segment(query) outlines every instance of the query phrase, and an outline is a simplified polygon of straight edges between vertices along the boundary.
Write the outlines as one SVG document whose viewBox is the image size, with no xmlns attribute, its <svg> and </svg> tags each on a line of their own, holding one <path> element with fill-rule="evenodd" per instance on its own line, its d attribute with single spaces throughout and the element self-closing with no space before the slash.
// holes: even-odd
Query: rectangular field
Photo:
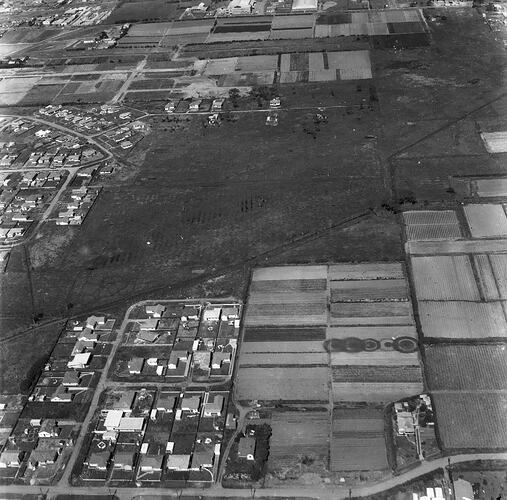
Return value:
<svg viewBox="0 0 507 500">
<path fill-rule="evenodd" d="M 427 382 L 430 390 L 445 391 L 472 391 L 507 390 L 507 350 L 504 345 L 486 344 L 471 345 L 457 344 L 448 345 L 442 344 L 433 344 L 425 347 L 426 361 L 425 365 Z"/>
<path fill-rule="evenodd" d="M 500 299 L 499 287 L 500 283 L 497 285 L 496 279 L 489 256 L 482 254 L 474 255 L 472 257 L 478 276 L 478 280 L 483 296 L 487 301 Z M 503 262 L 500 271 L 502 273 L 505 262 Z"/>
<path fill-rule="evenodd" d="M 238 398 L 242 400 L 253 400 L 251 399 L 274 401 L 280 400 L 289 401 L 328 401 L 329 397 L 328 380 L 328 368 L 308 368 L 300 367 L 298 368 L 241 368 L 238 373 Z"/>
<path fill-rule="evenodd" d="M 330 470 L 335 471 L 383 470 L 388 468 L 386 447 L 384 435 L 384 420 L 382 411 L 368 408 L 362 409 L 335 409 L 333 413 L 332 434 L 330 454 Z"/>
<path fill-rule="evenodd" d="M 313 353 L 291 352 L 251 353 L 249 354 L 242 352 L 239 361 L 241 367 L 281 366 L 287 365 L 294 366 L 303 366 L 307 365 L 318 366 L 328 366 L 328 357 L 327 353 Z"/>
<path fill-rule="evenodd" d="M 332 378 L 333 382 L 362 383 L 368 384 L 383 383 L 422 383 L 422 373 L 419 366 L 392 366 L 380 365 L 374 366 L 370 365 L 356 366 L 349 365 L 343 366 L 338 366 L 334 365 L 332 369 Z"/>
<path fill-rule="evenodd" d="M 349 337 L 354 337 L 362 339 L 372 338 L 378 340 L 386 338 L 389 339 L 393 337 L 409 336 L 417 339 L 417 332 L 414 326 L 410 326 L 357 326 L 335 327 L 328 327 L 326 330 L 326 338 L 329 339 L 337 338 L 341 339 Z"/>
<path fill-rule="evenodd" d="M 241 355 L 243 356 L 250 353 L 312 353 L 325 352 L 322 341 L 288 341 L 284 342 L 268 341 L 266 342 L 243 342 L 241 349 Z"/>
<path fill-rule="evenodd" d="M 361 302 L 404 301 L 408 300 L 408 292 L 406 283 L 404 279 L 399 279 L 395 280 L 375 280 L 341 281 L 335 281 L 331 282 L 331 302 Z"/>
<path fill-rule="evenodd" d="M 326 303 L 327 297 L 327 290 L 322 290 L 295 291 L 291 292 L 287 291 L 283 292 L 275 291 L 250 291 L 249 302 L 250 306 L 257 304 L 299 304 Z"/>
<path fill-rule="evenodd" d="M 417 352 L 409 353 L 403 353 L 393 350 L 384 351 L 378 350 L 379 351 L 368 352 L 364 351 L 360 352 L 331 352 L 331 363 L 333 367 L 338 366 L 419 366 L 419 357 Z"/>
<path fill-rule="evenodd" d="M 499 236 L 502 237 L 507 237 L 507 217 L 503 205 L 499 204 L 473 204 L 464 206 L 464 212 L 473 238 L 483 238 Z"/>
<path fill-rule="evenodd" d="M 489 197 L 507 197 L 507 178 L 495 178 L 493 179 L 479 179 L 471 182 L 474 187 L 474 192 L 480 197 L 488 198 Z"/>
<path fill-rule="evenodd" d="M 490 303 L 470 302 L 433 302 L 419 301 L 419 314 L 423 335 L 428 338 L 465 339 L 507 337 L 507 325 L 502 306 L 499 302 Z"/>
<path fill-rule="evenodd" d="M 331 325 L 410 325 L 413 323 L 411 303 L 407 302 L 378 302 L 344 303 L 330 303 L 330 321 Z"/>
<path fill-rule="evenodd" d="M 465 255 L 455 256 L 413 257 L 411 261 L 415 285 L 416 294 L 419 300 L 463 300 L 480 301 L 480 296 L 469 258 Z"/>
<path fill-rule="evenodd" d="M 329 266 L 329 278 L 331 281 L 336 280 L 364 280 L 387 279 L 404 279 L 404 271 L 402 263 L 372 263 L 350 264 L 335 264 Z"/>
<path fill-rule="evenodd" d="M 248 305 L 246 314 L 245 325 L 250 326 L 277 325 L 292 325 L 296 326 L 301 325 L 325 325 L 327 322 L 327 307 L 323 301 L 318 303 L 308 303 L 302 304 L 298 303 L 284 304 L 258 304 Z"/>
<path fill-rule="evenodd" d="M 490 392 L 470 393 L 444 393 L 433 393 L 434 408 L 441 441 L 445 450 L 453 450 L 470 449 L 476 452 L 483 450 L 507 449 L 507 428 L 505 422 L 507 403 L 507 393 Z"/>
<path fill-rule="evenodd" d="M 276 292 L 280 293 L 301 292 L 320 290 L 326 291 L 327 287 L 327 280 L 323 279 L 303 279 L 299 280 L 273 280 L 253 281 L 249 289 L 250 294 L 264 292 Z"/>
<path fill-rule="evenodd" d="M 252 276 L 252 281 L 279 280 L 327 280 L 327 266 L 320 265 L 322 266 L 285 266 L 262 268 L 255 269 Z"/>
<path fill-rule="evenodd" d="M 482 133 L 481 132 L 481 136 L 484 142 L 485 147 L 489 153 L 502 153 L 507 152 L 507 131 L 498 131 L 500 132 Z"/>
<path fill-rule="evenodd" d="M 507 297 L 507 254 L 489 254 L 489 259 L 494 277 L 495 285 L 497 286 L 500 298 L 505 300 Z"/>
<path fill-rule="evenodd" d="M 324 341 L 326 337 L 325 334 L 325 328 L 302 328 L 286 327 L 270 328 L 246 327 L 244 335 L 244 343 L 256 342 L 254 343 L 269 342 L 318 341 L 319 340 Z"/>
<path fill-rule="evenodd" d="M 420 394 L 425 391 L 422 382 L 412 383 L 403 382 L 385 383 L 370 383 L 348 382 L 333 382 L 332 386 L 334 402 L 363 402 L 385 404 L 405 398 Z"/>
<path fill-rule="evenodd" d="M 277 459 L 282 458 L 292 458 L 300 454 L 313 457 L 318 456 L 327 457 L 329 442 L 329 416 L 327 412 L 323 411 L 297 412 L 290 411 L 288 412 L 278 412 L 272 415 L 271 423 L 272 433 L 270 440 L 270 455 Z"/>
</svg>

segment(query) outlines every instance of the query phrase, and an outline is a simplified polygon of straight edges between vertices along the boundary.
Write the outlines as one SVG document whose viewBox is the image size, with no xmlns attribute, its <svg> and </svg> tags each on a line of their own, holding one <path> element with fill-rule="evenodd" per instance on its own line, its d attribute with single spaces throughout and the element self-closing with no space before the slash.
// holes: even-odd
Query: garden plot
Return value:
<svg viewBox="0 0 507 500">
<path fill-rule="evenodd" d="M 435 344 L 424 347 L 426 360 L 425 364 L 427 380 L 430 391 L 467 391 L 507 390 L 507 350 L 504 345 L 490 344 L 469 345 L 463 344 L 455 344 L 449 345 Z"/>
<path fill-rule="evenodd" d="M 296 366 L 313 365 L 328 366 L 328 354 L 323 352 L 321 353 L 281 352 L 275 352 L 253 353 L 247 354 L 242 351 L 240 358 L 240 367 L 280 366 L 289 365 Z"/>
<path fill-rule="evenodd" d="M 371 352 L 366 351 L 356 352 L 331 352 L 331 367 L 340 366 L 419 366 L 419 357 L 418 352 L 403 353 L 390 349 L 388 350 L 379 350 Z"/>
<path fill-rule="evenodd" d="M 325 352 L 324 346 L 322 341 L 292 341 L 278 342 L 274 341 L 262 342 L 249 342 L 245 341 L 242 345 L 241 350 L 241 356 L 252 353 L 314 353 Z"/>
<path fill-rule="evenodd" d="M 414 278 L 416 294 L 419 300 L 463 300 L 480 301 L 480 295 L 468 256 L 456 255 L 458 256 L 447 256 L 415 257 L 411 260 Z"/>
<path fill-rule="evenodd" d="M 207 63 L 203 73 L 206 75 L 226 75 L 235 71 L 238 62 L 238 58 L 232 57 L 233 58 L 214 59 L 210 59 Z"/>
<path fill-rule="evenodd" d="M 330 306 L 330 321 L 331 325 L 409 325 L 413 324 L 412 310 L 410 302 L 362 302 L 360 303 L 332 303 Z"/>
<path fill-rule="evenodd" d="M 335 264 L 329 266 L 329 278 L 331 281 L 336 280 L 355 280 L 396 279 L 405 278 L 403 264 L 401 263 L 373 263 L 351 264 L 346 263 L 344 264 Z"/>
<path fill-rule="evenodd" d="M 504 422 L 507 410 L 507 392 L 482 392 L 460 393 L 444 392 L 434 393 L 432 397 L 440 439 L 444 450 L 460 450 L 469 449 L 475 452 L 482 450 L 507 449 L 507 427 Z"/>
<path fill-rule="evenodd" d="M 387 455 L 384 433 L 384 422 L 382 410 L 366 409 L 334 409 L 333 413 L 330 464 L 330 470 L 337 471 L 384 470 L 388 468 Z"/>
<path fill-rule="evenodd" d="M 432 302 L 420 301 L 418 305 L 422 332 L 425 337 L 430 338 L 461 339 L 475 339 L 503 337 L 507 337 L 507 325 L 502 306 L 499 302 L 486 303 L 478 302 Z"/>
<path fill-rule="evenodd" d="M 406 228 L 407 240 L 412 241 L 434 240 L 460 238 L 462 234 L 455 211 L 413 211 L 411 212 L 404 212 L 403 216 Z"/>
<path fill-rule="evenodd" d="M 351 337 L 362 339 L 373 339 L 377 340 L 386 339 L 391 339 L 394 337 L 404 337 L 408 336 L 417 339 L 417 332 L 415 326 L 410 326 L 360 326 L 338 327 L 330 327 L 326 329 L 326 339 L 343 339 Z"/>
<path fill-rule="evenodd" d="M 274 55 L 260 55 L 256 56 L 238 57 L 236 70 L 243 72 L 271 71 L 277 70 L 278 64 L 278 56 Z"/>
<path fill-rule="evenodd" d="M 300 29 L 290 29 L 276 30 L 272 30 L 270 34 L 270 39 L 276 39 L 280 40 L 285 39 L 298 39 L 313 38 L 313 28 L 302 28 Z"/>
<path fill-rule="evenodd" d="M 315 279 L 327 279 L 327 266 L 321 265 L 319 266 L 286 266 L 262 268 L 255 269 L 252 276 L 252 281 L 271 280 L 292 280 Z"/>
<path fill-rule="evenodd" d="M 360 403 L 365 402 L 379 404 L 386 404 L 417 395 L 424 391 L 424 387 L 422 382 L 412 383 L 403 382 L 385 383 L 362 383 L 356 382 L 346 383 L 332 381 L 333 398 L 335 402 L 355 402 Z"/>
<path fill-rule="evenodd" d="M 279 328 L 273 327 L 262 328 L 256 327 L 246 327 L 244 335 L 244 343 L 253 342 L 266 342 L 268 343 L 302 341 L 324 341 L 325 337 L 325 328 L 277 327 Z"/>
<path fill-rule="evenodd" d="M 499 204 L 471 204 L 464 207 L 465 215 L 473 238 L 502 237 L 507 237 L 507 217 L 503 205 Z"/>
<path fill-rule="evenodd" d="M 307 15 L 299 15 L 277 16 L 273 16 L 272 26 L 272 30 L 286 30 L 300 28 L 313 28 L 315 16 L 312 13 Z"/>
<path fill-rule="evenodd" d="M 471 182 L 473 191 L 480 197 L 486 198 L 491 197 L 507 197 L 507 178 L 495 178 L 493 179 L 479 179 Z"/>
<path fill-rule="evenodd" d="M 166 33 L 168 36 L 183 35 L 198 34 L 205 33 L 209 33 L 214 24 L 215 20 L 204 20 L 202 21 L 175 21 L 169 28 Z"/>
<path fill-rule="evenodd" d="M 163 22 L 161 23 L 146 23 L 136 24 L 132 25 L 128 31 L 128 36 L 137 37 L 145 37 L 164 36 L 172 26 L 174 22 Z"/>
<path fill-rule="evenodd" d="M 498 131 L 500 132 L 482 133 L 481 132 L 481 136 L 484 142 L 486 148 L 489 153 L 502 153 L 507 152 L 507 131 Z"/>
<path fill-rule="evenodd" d="M 279 412 L 272 414 L 271 423 L 272 434 L 270 440 L 270 460 L 290 459 L 297 460 L 297 455 L 304 455 L 311 458 L 324 457 L 327 459 L 329 443 L 329 414 L 325 411 L 317 411 L 295 412 Z"/>
<path fill-rule="evenodd" d="M 396 280 L 369 280 L 347 281 L 335 281 L 331 282 L 331 302 L 351 302 L 408 301 L 408 292 L 406 283 L 404 279 L 398 279 Z"/>
<path fill-rule="evenodd" d="M 238 399 L 243 400 L 262 400 L 275 401 L 279 400 L 290 401 L 328 401 L 329 396 L 328 389 L 329 372 L 328 368 L 309 368 L 305 367 L 291 368 L 275 367 L 277 368 L 241 368 L 238 373 L 237 385 L 238 389 Z"/>
<path fill-rule="evenodd" d="M 276 325 L 325 325 L 327 322 L 327 309 L 325 301 L 316 303 L 291 303 L 269 304 L 258 304 L 248 305 L 245 323 L 247 326 Z"/>
</svg>

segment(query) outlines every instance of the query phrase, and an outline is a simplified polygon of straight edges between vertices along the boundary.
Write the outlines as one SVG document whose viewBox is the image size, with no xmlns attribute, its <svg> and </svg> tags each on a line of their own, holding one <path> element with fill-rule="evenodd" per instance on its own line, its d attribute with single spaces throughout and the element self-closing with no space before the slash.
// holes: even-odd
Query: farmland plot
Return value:
<svg viewBox="0 0 507 500">
<path fill-rule="evenodd" d="M 384 421 L 382 411 L 377 409 L 334 409 L 333 414 L 330 470 L 337 471 L 383 470 L 388 468 L 387 455 L 384 434 Z"/>
<path fill-rule="evenodd" d="M 291 401 L 328 401 L 328 368 L 284 368 L 278 367 L 276 368 L 241 368 L 238 373 L 238 397 L 242 400 L 250 400 L 254 399 L 274 401 L 278 400 Z"/>
<path fill-rule="evenodd" d="M 241 355 L 243 356 L 250 353 L 312 353 L 325 352 L 324 346 L 322 341 L 287 341 L 283 342 L 271 341 L 266 342 L 243 342 L 241 349 Z"/>
<path fill-rule="evenodd" d="M 328 365 L 328 357 L 327 353 L 313 353 L 291 352 L 252 353 L 248 354 L 242 352 L 240 359 L 240 366 L 243 367 L 280 366 L 288 365 L 293 366 L 315 365 L 326 366 Z"/>
<path fill-rule="evenodd" d="M 419 366 L 419 358 L 417 352 L 409 353 L 402 353 L 392 350 L 368 352 L 365 351 L 356 353 L 346 352 L 331 352 L 331 363 L 333 367 L 349 365 L 354 366 Z"/>
<path fill-rule="evenodd" d="M 361 339 L 368 339 L 370 338 L 378 340 L 385 338 L 389 339 L 393 337 L 409 336 L 417 338 L 417 332 L 414 326 L 410 326 L 364 326 L 330 327 L 326 329 L 326 339 L 332 339 L 336 338 L 341 339 L 349 337 L 353 337 Z"/>
<path fill-rule="evenodd" d="M 494 237 L 496 236 L 507 237 L 507 217 L 503 205 L 499 204 L 473 204 L 464 206 L 464 210 L 471 233 L 474 238 Z"/>
<path fill-rule="evenodd" d="M 363 280 L 386 279 L 401 279 L 405 277 L 402 263 L 373 263 L 351 264 L 344 263 L 346 264 L 335 264 L 329 266 L 329 280 Z"/>
<path fill-rule="evenodd" d="M 486 148 L 488 152 L 493 153 L 502 153 L 507 152 L 507 131 L 498 131 L 500 132 L 481 133 L 481 136 L 484 142 Z"/>
<path fill-rule="evenodd" d="M 422 373 L 419 366 L 395 366 L 375 365 L 353 366 L 343 366 L 335 365 L 332 369 L 332 376 L 333 382 L 347 382 L 370 383 L 400 383 L 401 381 L 409 383 L 422 383 Z"/>
<path fill-rule="evenodd" d="M 449 393 L 433 393 L 435 413 L 441 441 L 445 450 L 455 450 L 470 449 L 474 451 L 485 450 L 495 450 L 507 448 L 507 427 L 504 422 L 507 411 L 507 394 L 495 392 Z"/>
<path fill-rule="evenodd" d="M 245 323 L 248 326 L 275 325 L 323 325 L 327 323 L 327 308 L 325 303 L 322 302 L 318 303 L 262 304 L 248 305 Z"/>
<path fill-rule="evenodd" d="M 359 402 L 380 403 L 385 404 L 422 393 L 424 389 L 422 382 L 411 383 L 403 382 L 382 383 L 338 382 L 332 382 L 333 397 L 335 402 Z"/>
<path fill-rule="evenodd" d="M 480 345 L 465 345 L 461 344 L 446 345 L 436 344 L 425 347 L 426 359 L 426 372 L 429 389 L 436 391 L 450 391 L 507 390 L 507 350 L 504 345 L 484 344 Z"/>
<path fill-rule="evenodd" d="M 484 338 L 507 337 L 507 325 L 501 304 L 497 302 L 490 303 L 472 302 L 432 302 L 420 301 L 418 305 L 422 331 L 424 336 L 428 338 L 438 338 L 459 339 Z"/>
<path fill-rule="evenodd" d="M 327 412 L 323 411 L 311 411 L 309 412 L 285 412 L 273 413 L 271 421 L 272 435 L 270 441 L 270 459 L 275 458 L 274 466 L 278 460 L 297 459 L 297 456 L 302 454 L 311 457 L 323 457 L 327 459 L 327 452 L 329 444 L 329 417 Z"/>
<path fill-rule="evenodd" d="M 408 290 L 404 279 L 386 280 L 381 281 L 377 280 L 345 281 L 337 281 L 331 282 L 331 302 L 355 302 L 396 301 L 404 301 L 408 300 Z"/>
<path fill-rule="evenodd" d="M 369 303 L 332 303 L 330 306 L 330 321 L 331 325 L 409 325 L 413 323 L 411 307 L 411 304 L 407 302 L 394 302 L 384 303 L 380 302 L 376 303 L 371 302 Z"/>
<path fill-rule="evenodd" d="M 507 178 L 496 178 L 494 179 L 480 179 L 471 182 L 475 193 L 480 197 L 488 198 L 489 197 L 503 197 L 507 196 Z"/>
<path fill-rule="evenodd" d="M 307 279 L 311 280 L 318 279 L 327 279 L 327 266 L 279 266 L 281 267 L 258 268 L 253 271 L 252 281 L 271 280 L 302 280 Z"/>
<path fill-rule="evenodd" d="M 325 340 L 325 328 L 300 328 L 288 327 L 270 328 L 248 327 L 245 329 L 244 340 L 245 343 L 253 342 L 258 343 L 262 342 L 271 343 L 280 343 L 284 341 L 310 341 Z"/>
<path fill-rule="evenodd" d="M 297 291 L 326 290 L 327 286 L 327 281 L 324 279 L 318 279 L 314 280 L 308 279 L 301 279 L 299 280 L 270 280 L 254 281 L 252 282 L 249 290 L 251 295 L 255 292 L 275 292 L 284 293 Z"/>
<path fill-rule="evenodd" d="M 327 294 L 327 290 L 315 290 L 313 291 L 304 291 L 279 293 L 278 291 L 272 292 L 251 292 L 249 299 L 249 304 L 253 305 L 256 304 L 282 304 L 284 303 L 289 304 L 322 303 L 326 304 Z"/>
<path fill-rule="evenodd" d="M 411 261 L 413 271 L 416 293 L 419 300 L 471 300 L 480 301 L 480 296 L 469 258 L 466 256 L 454 256 L 413 257 Z"/>
<path fill-rule="evenodd" d="M 458 220 L 455 211 L 414 211 L 404 212 L 403 216 L 406 227 L 407 240 L 412 241 L 417 241 L 447 239 L 460 238 L 462 235 Z"/>
<path fill-rule="evenodd" d="M 499 293 L 501 299 L 507 299 L 507 254 L 493 254 L 488 256 L 491 263 L 492 270 L 494 275 L 495 283 L 497 285 Z"/>
<path fill-rule="evenodd" d="M 472 256 L 478 275 L 478 281 L 483 295 L 486 301 L 500 299 L 499 286 L 500 288 L 501 277 L 500 279 L 498 285 L 494 274 L 489 256 L 480 254 Z M 499 272 L 503 272 L 502 268 Z"/>
</svg>

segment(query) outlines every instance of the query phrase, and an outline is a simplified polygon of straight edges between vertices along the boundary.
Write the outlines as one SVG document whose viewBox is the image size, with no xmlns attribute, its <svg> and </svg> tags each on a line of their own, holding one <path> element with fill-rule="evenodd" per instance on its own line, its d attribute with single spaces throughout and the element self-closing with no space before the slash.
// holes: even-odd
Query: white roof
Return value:
<svg viewBox="0 0 507 500">
<path fill-rule="evenodd" d="M 91 356 L 91 353 L 79 353 L 75 355 L 74 356 L 72 360 L 68 362 L 68 367 L 76 366 L 87 365 Z"/>
<path fill-rule="evenodd" d="M 123 411 L 121 410 L 108 410 L 106 418 L 104 422 L 104 426 L 107 428 L 118 428 L 119 425 L 123 415 Z"/>
<path fill-rule="evenodd" d="M 236 8 L 237 9 L 244 8 L 248 8 L 254 3 L 253 0 L 231 0 L 231 1 L 228 5 L 228 9 L 232 9 Z"/>
<path fill-rule="evenodd" d="M 123 417 L 120 421 L 118 430 L 123 431 L 142 431 L 144 424 L 144 418 L 140 417 Z"/>
</svg>

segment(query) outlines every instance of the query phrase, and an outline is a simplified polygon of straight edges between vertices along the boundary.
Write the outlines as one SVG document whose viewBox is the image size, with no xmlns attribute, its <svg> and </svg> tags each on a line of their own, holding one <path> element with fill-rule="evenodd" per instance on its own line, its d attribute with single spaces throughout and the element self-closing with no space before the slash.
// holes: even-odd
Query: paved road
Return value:
<svg viewBox="0 0 507 500">
<path fill-rule="evenodd" d="M 257 497 L 307 497 L 322 500 L 346 500 L 350 495 L 359 497 L 377 494 L 415 479 L 420 476 L 447 466 L 449 458 L 444 457 L 428 462 L 424 462 L 418 467 L 401 475 L 389 478 L 380 482 L 359 487 L 351 487 L 349 492 L 349 486 L 309 487 L 277 488 L 265 488 L 256 490 Z M 181 489 L 130 488 L 84 487 L 70 487 L 62 481 L 57 485 L 50 487 L 28 486 L 13 485 L 9 486 L 2 486 L 0 491 L 5 494 L 39 494 L 43 491 L 48 493 L 48 499 L 60 494 L 73 494 L 85 498 L 89 495 L 110 495 L 114 492 L 120 499 L 128 500 L 137 498 L 154 499 L 173 497 L 180 497 Z M 217 498 L 228 498 L 232 497 L 251 498 L 252 494 L 251 489 L 226 489 L 217 484 L 207 489 L 193 488 L 183 489 L 184 494 Z M 486 453 L 482 454 L 463 454 L 450 457 L 450 463 L 454 464 L 476 460 L 507 460 L 507 453 Z"/>
</svg>

